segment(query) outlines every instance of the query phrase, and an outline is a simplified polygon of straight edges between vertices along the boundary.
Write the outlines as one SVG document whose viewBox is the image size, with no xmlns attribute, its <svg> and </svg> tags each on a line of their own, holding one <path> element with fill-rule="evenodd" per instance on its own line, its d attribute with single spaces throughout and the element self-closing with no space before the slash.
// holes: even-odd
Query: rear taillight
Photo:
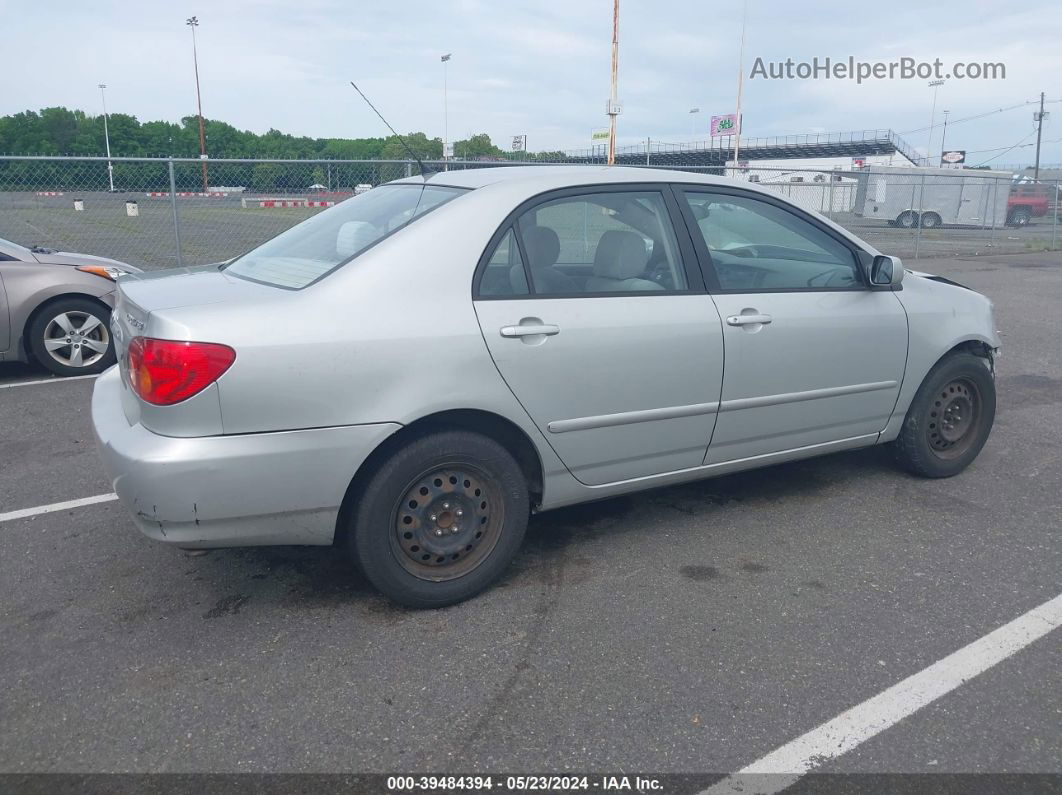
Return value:
<svg viewBox="0 0 1062 795">
<path fill-rule="evenodd" d="M 155 405 L 171 405 L 192 397 L 216 381 L 234 362 L 236 355 L 232 348 L 217 343 L 187 342 L 140 337 L 135 337 L 128 346 L 128 377 L 133 390 L 142 400 Z"/>
</svg>

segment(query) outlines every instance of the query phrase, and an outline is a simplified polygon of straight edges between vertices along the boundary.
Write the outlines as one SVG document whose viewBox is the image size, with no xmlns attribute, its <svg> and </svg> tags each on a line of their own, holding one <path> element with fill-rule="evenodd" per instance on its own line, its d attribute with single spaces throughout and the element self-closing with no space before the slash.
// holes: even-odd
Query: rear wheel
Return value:
<svg viewBox="0 0 1062 795">
<path fill-rule="evenodd" d="M 994 379 L 984 359 L 967 353 L 958 353 L 947 357 L 935 366 L 921 385 L 906 415 L 901 433 L 894 443 L 894 451 L 898 463 L 910 472 L 925 477 L 950 477 L 964 470 L 977 456 L 987 440 L 993 424 L 996 404 Z"/>
<path fill-rule="evenodd" d="M 921 222 L 922 228 L 929 229 L 939 228 L 942 224 L 942 219 L 940 215 L 934 212 L 929 212 L 922 215 Z"/>
<path fill-rule="evenodd" d="M 896 225 L 902 228 L 914 228 L 918 221 L 918 215 L 912 211 L 903 211 L 896 219 Z"/>
<path fill-rule="evenodd" d="M 474 433 L 454 430 L 437 432 L 414 440 L 394 453 L 377 471 L 362 490 L 348 536 L 348 549 L 369 580 L 384 594 L 404 606 L 420 608 L 440 607 L 467 599 L 487 587 L 508 566 L 522 542 L 528 520 L 529 502 L 525 478 L 515 459 L 496 441 Z"/>
<path fill-rule="evenodd" d="M 110 311 L 90 299 L 72 297 L 58 300 L 44 307 L 35 317 L 28 330 L 28 343 L 31 351 L 38 362 L 53 373 L 62 376 L 73 376 L 99 373 L 115 363 L 115 354 L 109 329 Z"/>
</svg>

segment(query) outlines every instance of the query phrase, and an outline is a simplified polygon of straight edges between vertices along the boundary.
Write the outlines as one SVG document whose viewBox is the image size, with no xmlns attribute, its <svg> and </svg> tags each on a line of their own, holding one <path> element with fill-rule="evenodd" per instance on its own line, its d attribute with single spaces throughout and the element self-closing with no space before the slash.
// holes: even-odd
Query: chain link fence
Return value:
<svg viewBox="0 0 1062 795">
<path fill-rule="evenodd" d="M 103 256 L 149 269 L 218 262 L 236 256 L 347 197 L 420 170 L 414 161 L 242 160 L 134 159 L 102 158 L 0 157 L 0 237 L 22 244 Z M 1060 182 L 1018 182 L 1011 173 L 868 167 L 854 170 L 794 168 L 729 168 L 667 165 L 671 168 L 731 176 L 782 196 L 802 207 L 828 217 L 884 252 L 912 260 L 925 257 L 1034 252 L 1062 248 L 1059 209 Z M 451 161 L 446 167 L 456 169 L 522 164 L 511 161 Z"/>
</svg>

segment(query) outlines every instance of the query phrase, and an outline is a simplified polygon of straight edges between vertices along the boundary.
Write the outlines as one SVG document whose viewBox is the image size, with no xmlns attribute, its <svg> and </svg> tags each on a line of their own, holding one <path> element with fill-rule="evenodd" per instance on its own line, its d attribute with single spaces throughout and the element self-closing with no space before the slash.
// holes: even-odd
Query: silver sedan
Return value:
<svg viewBox="0 0 1062 795">
<path fill-rule="evenodd" d="M 71 376 L 98 373 L 115 364 L 115 354 L 109 331 L 110 316 L 115 296 L 115 281 L 121 274 L 141 272 L 137 268 L 111 259 L 38 247 L 28 248 L 0 238 L 0 361 L 36 361 L 56 375 Z"/>
<path fill-rule="evenodd" d="M 433 607 L 467 599 L 499 576 L 519 547 L 531 512 L 843 450 L 888 443 L 902 467 L 928 478 L 956 475 L 975 459 L 989 435 L 995 411 L 993 363 L 1000 345 L 988 299 L 946 279 L 912 272 L 831 222 L 750 183 L 672 171 L 594 167 L 511 167 L 439 173 L 396 181 L 351 198 L 227 264 L 123 277 L 112 325 L 120 363 L 96 382 L 91 411 L 99 445 L 116 491 L 146 535 L 185 548 L 280 544 L 336 545 L 345 548 L 379 590 L 406 606 Z"/>
</svg>

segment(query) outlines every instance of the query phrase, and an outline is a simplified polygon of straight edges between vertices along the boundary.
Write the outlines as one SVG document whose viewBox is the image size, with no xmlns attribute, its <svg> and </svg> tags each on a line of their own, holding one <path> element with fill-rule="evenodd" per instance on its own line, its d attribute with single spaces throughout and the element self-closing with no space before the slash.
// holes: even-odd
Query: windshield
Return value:
<svg viewBox="0 0 1062 795">
<path fill-rule="evenodd" d="M 437 207 L 467 191 L 459 188 L 418 184 L 384 185 L 353 197 L 295 226 L 229 263 L 224 269 L 227 273 L 267 284 L 290 289 L 300 289 L 333 271 L 385 237 Z"/>
</svg>

